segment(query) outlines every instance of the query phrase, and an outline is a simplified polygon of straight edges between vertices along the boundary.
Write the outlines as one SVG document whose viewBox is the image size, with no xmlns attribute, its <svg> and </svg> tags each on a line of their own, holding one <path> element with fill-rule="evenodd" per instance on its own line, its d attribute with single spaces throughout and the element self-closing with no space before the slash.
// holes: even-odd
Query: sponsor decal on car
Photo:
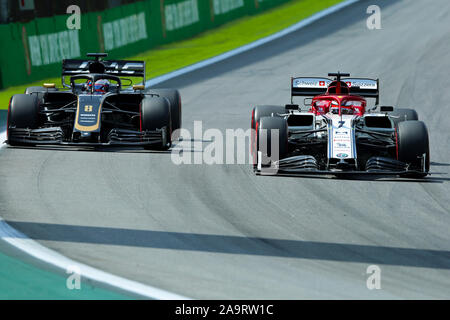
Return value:
<svg viewBox="0 0 450 320">
<path fill-rule="evenodd" d="M 344 153 L 339 153 L 335 155 L 337 156 L 336 157 L 341 159 L 348 158 L 348 154 Z"/>
<path fill-rule="evenodd" d="M 293 87 L 300 88 L 320 88 L 327 87 L 331 81 L 326 79 L 305 78 L 298 78 L 293 80 Z"/>
<path fill-rule="evenodd" d="M 332 118 L 331 133 L 331 139 L 329 142 L 329 158 L 339 158 L 337 159 L 354 158 L 353 137 L 352 122 L 353 116 L 345 116 L 333 115 Z"/>
<path fill-rule="evenodd" d="M 349 86 L 347 87 L 357 87 L 365 89 L 377 89 L 377 82 L 373 80 L 369 79 L 351 79 L 344 82 Z"/>
</svg>

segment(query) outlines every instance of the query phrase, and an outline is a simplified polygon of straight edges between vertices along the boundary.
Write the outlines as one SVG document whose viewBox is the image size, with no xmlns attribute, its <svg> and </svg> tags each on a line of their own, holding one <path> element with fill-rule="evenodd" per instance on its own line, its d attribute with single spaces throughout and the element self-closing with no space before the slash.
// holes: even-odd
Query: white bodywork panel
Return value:
<svg viewBox="0 0 450 320">
<path fill-rule="evenodd" d="M 340 116 L 336 114 L 327 114 L 326 116 L 331 120 L 331 124 L 329 127 L 328 152 L 328 158 L 341 159 L 356 159 L 356 153 L 355 138 L 354 131 L 352 123 L 357 116 L 353 115 L 344 115 Z"/>
</svg>

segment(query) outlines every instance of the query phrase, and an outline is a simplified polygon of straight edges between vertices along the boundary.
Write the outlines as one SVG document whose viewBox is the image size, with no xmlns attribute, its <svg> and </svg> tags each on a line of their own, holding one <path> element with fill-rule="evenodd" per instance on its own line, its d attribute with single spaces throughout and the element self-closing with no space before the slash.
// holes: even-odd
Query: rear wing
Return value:
<svg viewBox="0 0 450 320">
<path fill-rule="evenodd" d="M 379 79 L 359 78 L 342 78 L 341 80 L 349 86 L 350 90 L 350 94 L 358 95 L 369 98 L 373 98 L 377 99 L 377 103 L 378 105 L 379 93 Z"/>
<path fill-rule="evenodd" d="M 86 60 L 64 59 L 62 62 L 62 67 L 63 85 L 64 83 L 64 77 L 82 74 L 97 73 L 119 76 L 138 77 L 143 78 L 143 83 L 145 83 L 145 72 L 146 66 L 144 61 L 116 60 L 100 60 L 101 54 L 88 54 L 88 56 L 95 56 L 96 60 Z"/>
<path fill-rule="evenodd" d="M 126 76 L 145 77 L 145 62 L 141 61 L 106 60 L 97 62 L 93 60 L 80 60 L 64 59 L 62 66 L 62 75 L 72 75 L 90 73 L 102 73 L 120 76 Z M 92 70 L 94 65 L 94 68 L 98 68 L 98 64 L 102 64 L 105 70 Z"/>
<path fill-rule="evenodd" d="M 291 79 L 291 101 L 293 96 L 304 96 L 309 97 L 324 94 L 327 92 L 328 87 L 334 80 L 328 78 L 312 77 L 295 77 Z M 377 105 L 379 100 L 379 79 L 359 78 L 340 78 L 340 81 L 345 82 L 350 90 L 350 94 L 370 98 L 375 98 Z"/>
<path fill-rule="evenodd" d="M 333 80 L 327 78 L 309 77 L 298 77 L 291 79 L 291 96 L 314 96 L 327 93 L 328 86 Z"/>
</svg>

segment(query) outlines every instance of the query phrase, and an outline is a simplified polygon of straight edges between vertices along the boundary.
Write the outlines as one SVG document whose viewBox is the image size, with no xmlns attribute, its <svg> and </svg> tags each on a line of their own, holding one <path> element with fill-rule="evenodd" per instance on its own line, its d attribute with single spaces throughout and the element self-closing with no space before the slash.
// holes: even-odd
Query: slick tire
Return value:
<svg viewBox="0 0 450 320">
<path fill-rule="evenodd" d="M 255 167 L 257 160 L 257 133 L 260 120 L 263 117 L 269 117 L 273 115 L 276 116 L 276 114 L 284 113 L 286 112 L 285 107 L 281 106 L 269 105 L 261 105 L 253 108 L 252 112 L 251 125 L 251 151 L 253 159 L 253 164 Z"/>
<path fill-rule="evenodd" d="M 424 122 L 416 120 L 412 120 L 410 121 L 403 121 L 399 123 L 397 128 L 398 132 L 398 155 L 400 161 L 410 164 L 410 169 L 414 169 L 422 171 L 422 173 L 407 175 L 416 178 L 423 178 L 428 174 L 430 166 L 430 155 L 428 131 Z"/>
<path fill-rule="evenodd" d="M 33 87 L 29 87 L 25 90 L 25 94 L 35 95 L 37 96 L 39 101 L 41 102 L 44 96 L 45 92 L 49 91 L 50 92 L 58 91 L 58 89 L 56 88 L 48 88 L 48 89 L 41 86 L 31 86 Z"/>
<path fill-rule="evenodd" d="M 178 90 L 174 89 L 166 89 L 152 89 L 148 91 L 149 93 L 158 95 L 158 96 L 166 98 L 169 100 L 171 112 L 172 136 L 172 140 L 175 140 L 179 138 L 179 130 L 182 126 L 182 107 L 181 96 Z"/>
<path fill-rule="evenodd" d="M 142 100 L 141 105 L 141 125 L 142 131 L 149 130 L 153 131 L 154 130 L 163 129 L 163 138 L 161 144 L 145 147 L 146 149 L 167 150 L 171 147 L 172 142 L 171 137 L 171 122 L 170 103 L 166 98 L 154 96 L 147 96 Z"/>
<path fill-rule="evenodd" d="M 418 114 L 414 109 L 404 108 L 394 108 L 394 112 L 393 110 L 389 115 L 395 117 L 391 119 L 393 120 L 395 125 L 398 125 L 398 123 L 406 121 L 410 121 L 419 120 Z"/>
<path fill-rule="evenodd" d="M 261 151 L 263 162 L 263 164 L 267 164 L 268 160 L 272 161 L 277 161 L 286 157 L 288 153 L 288 129 L 286 119 L 279 117 L 263 117 L 259 119 L 259 123 L 257 135 L 257 152 Z"/>
<path fill-rule="evenodd" d="M 10 103 L 8 110 L 7 121 L 7 130 L 8 144 L 13 146 L 22 144 L 9 140 L 11 128 L 34 129 L 38 128 L 39 120 L 39 101 L 37 95 L 20 94 L 16 94 L 11 98 Z"/>
<path fill-rule="evenodd" d="M 253 108 L 252 115 L 251 127 L 252 129 L 256 129 L 256 123 L 258 123 L 262 117 L 266 117 L 278 114 L 284 113 L 286 112 L 285 107 L 281 106 L 269 105 L 260 105 L 262 106 L 257 106 Z"/>
</svg>

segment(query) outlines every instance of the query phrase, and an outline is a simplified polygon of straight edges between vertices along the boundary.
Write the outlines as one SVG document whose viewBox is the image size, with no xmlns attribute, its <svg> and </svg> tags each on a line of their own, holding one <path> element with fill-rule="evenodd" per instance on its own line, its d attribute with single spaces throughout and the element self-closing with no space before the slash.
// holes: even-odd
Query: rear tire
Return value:
<svg viewBox="0 0 450 320">
<path fill-rule="evenodd" d="M 398 124 L 398 152 L 400 161 L 410 164 L 410 168 L 424 171 L 423 173 L 408 175 L 409 176 L 419 178 L 423 178 L 428 174 L 430 166 L 430 159 L 429 142 L 428 131 L 424 122 L 415 120 L 403 121 Z M 426 159 L 421 159 L 424 155 Z"/>
<path fill-rule="evenodd" d="M 181 128 L 182 124 L 182 109 L 181 96 L 178 90 L 174 89 L 152 89 L 147 92 L 155 94 L 168 99 L 170 104 L 171 113 L 172 135 L 173 133 L 172 140 L 179 139 L 179 130 L 176 130 Z"/>
<path fill-rule="evenodd" d="M 406 121 L 410 121 L 419 120 L 418 114 L 414 109 L 404 108 L 395 108 L 393 109 L 395 110 L 388 114 L 391 116 L 393 116 L 396 118 L 392 118 L 393 121 L 395 125 L 396 125 L 401 122 Z"/>
<path fill-rule="evenodd" d="M 286 113 L 285 107 L 281 106 L 269 105 L 260 105 L 262 106 L 257 106 L 253 108 L 252 115 L 251 129 L 256 129 L 256 123 L 259 122 L 262 117 L 266 117 L 282 113 Z"/>
<path fill-rule="evenodd" d="M 257 135 L 257 152 L 262 151 L 262 155 L 263 163 L 270 159 L 270 161 L 277 161 L 286 157 L 288 152 L 288 128 L 287 123 L 285 119 L 280 117 L 263 117 L 259 119 L 259 123 Z M 275 143 L 275 147 L 278 147 L 278 157 L 275 156 L 274 151 L 276 150 L 272 150 L 272 141 L 277 138 L 273 130 L 278 130 L 278 139 Z"/>
<path fill-rule="evenodd" d="M 162 97 L 148 96 L 143 99 L 141 103 L 141 125 L 142 131 L 148 130 L 153 131 L 159 129 L 163 129 L 163 140 L 160 145 L 156 145 L 146 146 L 145 149 L 149 149 L 166 150 L 170 148 L 172 143 L 171 136 L 171 123 L 170 104 L 167 99 Z"/>
<path fill-rule="evenodd" d="M 10 105 L 8 111 L 7 126 L 7 130 L 8 144 L 12 146 L 21 144 L 13 141 L 9 141 L 10 133 L 10 128 L 35 129 L 39 126 L 39 101 L 37 95 L 20 94 L 16 94 L 11 98 Z"/>
<path fill-rule="evenodd" d="M 44 96 L 45 92 L 49 91 L 51 92 L 58 91 L 58 89 L 56 88 L 45 88 L 41 86 L 31 86 L 33 87 L 29 87 L 25 90 L 25 94 L 33 94 L 37 96 L 39 101 L 41 102 Z"/>
</svg>

